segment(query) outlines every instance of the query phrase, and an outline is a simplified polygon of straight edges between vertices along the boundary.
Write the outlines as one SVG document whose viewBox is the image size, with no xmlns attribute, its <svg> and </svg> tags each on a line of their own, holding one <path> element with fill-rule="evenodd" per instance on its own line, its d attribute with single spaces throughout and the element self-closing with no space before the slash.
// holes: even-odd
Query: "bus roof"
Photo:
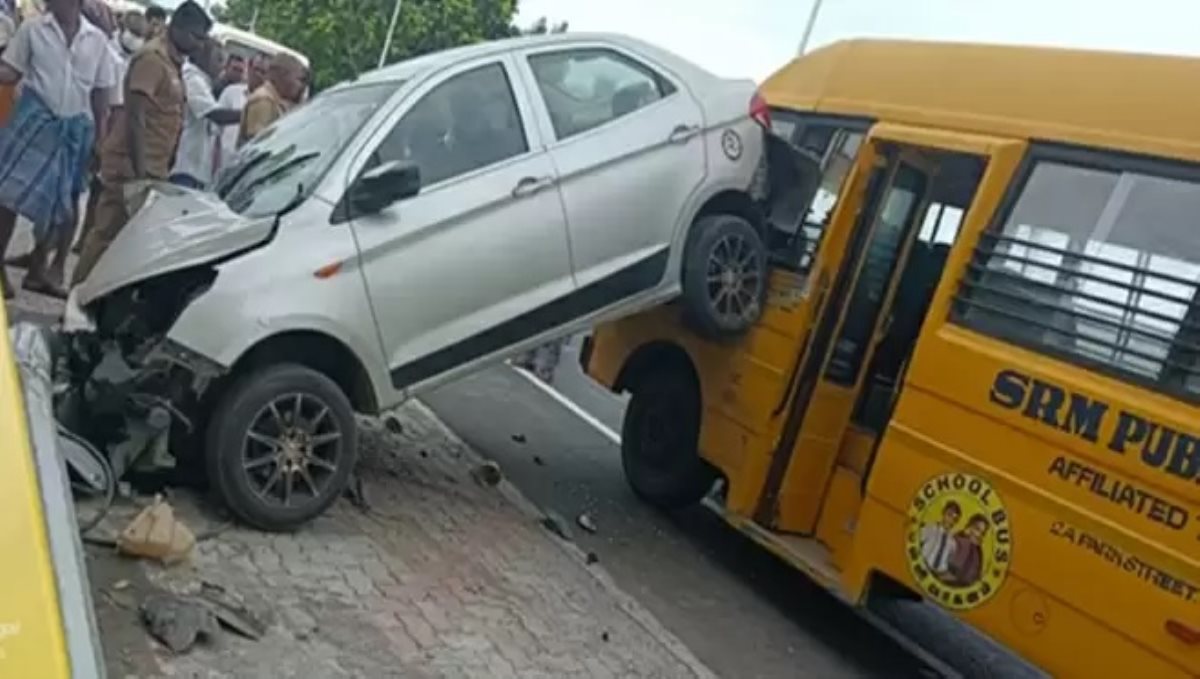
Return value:
<svg viewBox="0 0 1200 679">
<path fill-rule="evenodd" d="M 1189 85 L 1200 82 L 1200 59 L 1180 57 L 1049 48 L 878 40 L 855 40 L 837 43 L 798 58 L 772 75 L 763 85 L 762 92 L 771 106 L 1005 136 L 1120 149 L 1130 152 L 1200 161 L 1200 90 Z"/>
</svg>

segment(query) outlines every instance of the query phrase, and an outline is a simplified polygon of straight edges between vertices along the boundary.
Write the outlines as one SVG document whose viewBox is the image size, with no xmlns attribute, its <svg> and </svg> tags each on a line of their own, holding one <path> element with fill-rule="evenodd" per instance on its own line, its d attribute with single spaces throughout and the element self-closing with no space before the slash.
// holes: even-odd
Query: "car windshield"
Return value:
<svg viewBox="0 0 1200 679">
<path fill-rule="evenodd" d="M 215 187 L 216 192 L 233 211 L 252 217 L 266 216 L 287 210 L 309 195 L 328 169 L 365 122 L 402 83 L 392 82 L 335 89 L 322 94 L 284 117 L 239 151 L 229 166 L 222 171 Z"/>
</svg>

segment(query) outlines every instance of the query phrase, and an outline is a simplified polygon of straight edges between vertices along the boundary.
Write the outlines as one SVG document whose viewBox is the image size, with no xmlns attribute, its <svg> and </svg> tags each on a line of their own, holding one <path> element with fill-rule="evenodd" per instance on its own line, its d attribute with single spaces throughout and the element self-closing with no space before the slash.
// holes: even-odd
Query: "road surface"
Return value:
<svg viewBox="0 0 1200 679">
<path fill-rule="evenodd" d="M 513 369 L 503 365 L 435 391 L 423 400 L 455 431 L 482 454 L 500 464 L 507 477 L 533 502 L 564 517 L 582 548 L 594 552 L 623 589 L 633 595 L 715 672 L 729 679 L 755 679 L 922 676 L 922 665 L 834 598 L 699 507 L 671 517 L 652 510 L 636 500 L 623 481 L 618 444 L 603 429 L 618 433 L 623 405 L 577 370 L 577 343 L 566 347 L 554 384 L 595 421 L 589 423 Z M 594 520 L 598 532 L 591 534 L 579 527 L 576 517 L 585 512 Z"/>
</svg>

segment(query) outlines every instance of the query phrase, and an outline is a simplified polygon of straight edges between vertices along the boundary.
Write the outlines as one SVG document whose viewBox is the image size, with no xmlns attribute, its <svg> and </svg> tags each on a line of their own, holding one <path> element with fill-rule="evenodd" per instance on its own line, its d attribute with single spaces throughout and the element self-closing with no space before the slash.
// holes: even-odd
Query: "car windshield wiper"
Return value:
<svg viewBox="0 0 1200 679">
<path fill-rule="evenodd" d="M 239 186 L 237 192 L 225 198 L 227 204 L 231 206 L 242 202 L 247 196 L 251 196 L 254 189 L 291 170 L 298 166 L 319 156 L 320 152 L 309 152 L 290 159 L 248 182 L 243 186 Z M 233 209 L 240 211 L 237 207 Z"/>
<path fill-rule="evenodd" d="M 223 179 L 214 188 L 214 190 L 219 196 L 224 197 L 224 192 L 236 185 L 248 172 L 260 164 L 272 155 L 269 151 L 263 150 L 254 154 L 247 160 L 237 166 L 235 170 Z"/>
</svg>

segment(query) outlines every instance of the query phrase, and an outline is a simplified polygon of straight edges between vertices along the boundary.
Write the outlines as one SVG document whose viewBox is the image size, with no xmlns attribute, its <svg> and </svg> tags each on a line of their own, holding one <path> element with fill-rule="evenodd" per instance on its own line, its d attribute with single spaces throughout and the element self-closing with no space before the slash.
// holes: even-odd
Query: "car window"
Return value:
<svg viewBox="0 0 1200 679">
<path fill-rule="evenodd" d="M 528 59 L 551 118 L 557 138 L 563 139 L 582 133 L 628 114 L 672 94 L 675 90 L 671 83 L 650 68 L 616 52 L 600 49 L 585 49 L 538 54 Z"/>
<path fill-rule="evenodd" d="M 405 114 L 372 155 L 371 165 L 392 161 L 408 161 L 416 163 L 420 170 L 423 188 L 521 154 L 529 149 L 509 80 L 501 64 L 491 64 L 453 76 L 427 93 Z"/>
</svg>

